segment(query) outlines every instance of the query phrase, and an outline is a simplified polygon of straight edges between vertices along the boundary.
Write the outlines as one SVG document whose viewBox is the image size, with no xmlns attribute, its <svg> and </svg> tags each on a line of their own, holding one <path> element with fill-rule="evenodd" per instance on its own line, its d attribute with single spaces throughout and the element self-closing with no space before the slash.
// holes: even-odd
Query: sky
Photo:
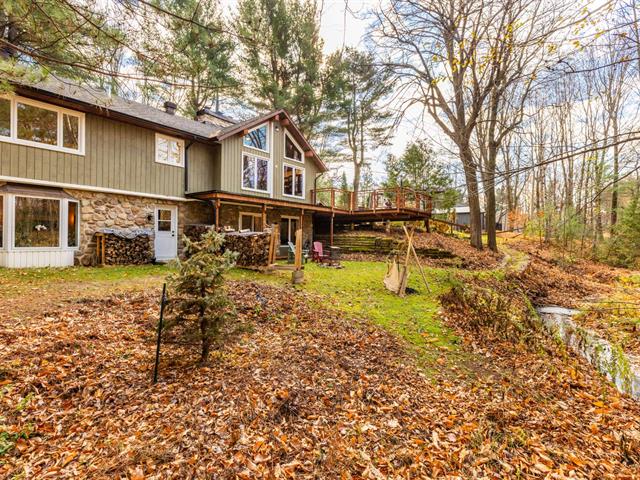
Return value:
<svg viewBox="0 0 640 480">
<path fill-rule="evenodd" d="M 367 30 L 371 23 L 371 18 L 366 14 L 380 4 L 380 0 L 318 0 L 322 11 L 320 32 L 324 43 L 323 48 L 325 54 L 329 54 L 345 46 L 364 48 Z M 425 125 L 418 119 L 420 111 L 413 111 L 401 123 L 394 135 L 391 145 L 379 149 L 370 153 L 371 160 L 371 169 L 375 180 L 381 181 L 385 174 L 383 161 L 389 153 L 400 156 L 409 143 L 420 138 L 430 138 L 437 137 L 437 131 L 430 122 Z M 221 4 L 230 11 L 235 11 L 237 0 L 221 0 Z M 337 172 L 341 176 L 342 170 L 346 171 L 349 181 L 351 181 L 352 169 L 347 165 L 340 168 Z"/>
</svg>

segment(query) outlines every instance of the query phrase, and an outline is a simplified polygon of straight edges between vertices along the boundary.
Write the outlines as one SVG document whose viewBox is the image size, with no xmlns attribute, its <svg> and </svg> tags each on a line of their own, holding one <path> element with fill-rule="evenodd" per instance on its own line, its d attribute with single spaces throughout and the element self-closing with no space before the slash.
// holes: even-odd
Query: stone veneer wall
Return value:
<svg viewBox="0 0 640 480">
<path fill-rule="evenodd" d="M 98 229 L 104 228 L 127 229 L 142 228 L 154 230 L 154 210 L 157 206 L 168 205 L 178 207 L 178 254 L 181 254 L 183 247 L 182 236 L 184 225 L 193 223 L 208 224 L 213 224 L 213 207 L 209 204 L 197 201 L 187 201 L 183 202 L 157 199 L 135 196 L 94 192 L 67 189 L 66 191 L 80 202 L 80 247 L 75 256 L 76 263 L 86 266 L 96 264 L 96 244 L 94 235 Z"/>
<path fill-rule="evenodd" d="M 236 230 L 239 228 L 239 217 L 240 213 L 255 213 L 261 215 L 262 211 L 261 207 L 242 206 L 231 204 L 222 204 L 220 209 L 219 218 L 220 227 L 229 226 Z M 267 222 L 269 225 L 275 223 L 279 224 L 282 216 L 300 217 L 300 209 L 290 208 L 273 207 L 267 209 Z M 313 219 L 311 213 L 305 213 L 303 220 L 303 242 L 311 242 L 313 233 Z"/>
</svg>

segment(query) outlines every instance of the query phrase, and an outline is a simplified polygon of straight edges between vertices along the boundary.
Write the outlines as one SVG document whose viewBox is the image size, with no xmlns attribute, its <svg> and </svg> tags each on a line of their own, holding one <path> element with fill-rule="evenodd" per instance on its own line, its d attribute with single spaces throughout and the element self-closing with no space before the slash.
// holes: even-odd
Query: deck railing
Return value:
<svg viewBox="0 0 640 480">
<path fill-rule="evenodd" d="M 356 194 L 350 190 L 331 188 L 312 189 L 312 201 L 314 205 L 325 206 L 337 211 L 346 212 L 393 210 L 413 210 L 421 212 L 430 213 L 432 208 L 432 197 L 425 192 L 402 187 L 384 188 L 360 191 Z"/>
</svg>

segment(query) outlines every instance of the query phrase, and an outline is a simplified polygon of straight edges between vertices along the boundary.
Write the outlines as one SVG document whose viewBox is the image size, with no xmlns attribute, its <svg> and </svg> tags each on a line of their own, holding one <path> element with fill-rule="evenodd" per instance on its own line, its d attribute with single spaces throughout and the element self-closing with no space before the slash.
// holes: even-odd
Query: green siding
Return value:
<svg viewBox="0 0 640 480">
<path fill-rule="evenodd" d="M 189 175 L 188 188 L 188 192 L 200 192 L 218 189 L 220 184 L 219 180 L 220 150 L 220 145 L 208 145 L 193 143 L 187 151 L 188 161 L 188 171 Z"/>
<path fill-rule="evenodd" d="M 247 152 L 263 157 L 270 157 L 268 153 L 243 146 L 243 137 L 239 135 L 225 140 L 221 143 L 221 150 L 222 160 L 220 176 L 220 189 L 228 192 L 251 195 L 303 203 L 310 203 L 314 180 L 319 170 L 314 161 L 308 158 L 304 158 L 305 178 L 305 186 L 306 194 L 304 199 L 284 196 L 282 192 L 283 188 L 283 162 L 293 165 L 300 166 L 299 162 L 284 160 L 284 136 L 285 128 L 277 122 L 270 122 L 270 128 L 273 134 L 273 141 L 271 147 L 273 166 L 273 197 L 268 194 L 241 189 L 241 175 L 242 153 Z M 279 126 L 278 131 L 274 130 L 274 126 Z"/>
<path fill-rule="evenodd" d="M 82 185 L 177 197 L 184 195 L 184 168 L 155 163 L 155 131 L 94 115 L 88 114 L 86 118 L 85 133 L 85 155 L 83 156 L 9 143 L 0 141 L 0 175 L 71 184 Z M 190 177 L 197 179 L 198 190 L 209 190 L 215 188 L 213 161 L 215 147 L 196 143 L 189 148 L 189 154 L 193 156 L 196 173 Z"/>
</svg>

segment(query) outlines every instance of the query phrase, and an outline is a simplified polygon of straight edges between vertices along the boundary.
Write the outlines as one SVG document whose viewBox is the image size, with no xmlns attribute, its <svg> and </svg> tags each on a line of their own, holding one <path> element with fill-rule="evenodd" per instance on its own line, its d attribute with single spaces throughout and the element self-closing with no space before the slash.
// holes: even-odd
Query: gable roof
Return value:
<svg viewBox="0 0 640 480">
<path fill-rule="evenodd" d="M 270 112 L 230 126 L 223 129 L 215 136 L 218 141 L 222 141 L 235 135 L 240 134 L 267 121 L 274 120 L 281 122 L 286 119 L 287 125 L 284 126 L 297 142 L 304 151 L 305 157 L 309 157 L 313 159 L 320 170 L 324 172 L 328 170 L 326 166 L 302 133 L 286 110 L 282 109 L 278 109 Z"/>
<path fill-rule="evenodd" d="M 306 155 L 310 156 L 322 172 L 327 171 L 327 168 L 286 111 L 281 109 L 257 116 L 245 121 L 226 126 L 203 122 L 168 113 L 145 104 L 109 94 L 100 89 L 78 84 L 72 81 L 53 77 L 49 77 L 39 82 L 31 83 L 20 79 L 12 80 L 18 93 L 29 96 L 51 99 L 55 99 L 61 106 L 80 105 L 84 111 L 91 111 L 97 114 L 136 124 L 141 124 L 149 128 L 155 128 L 202 141 L 219 142 L 267 121 L 287 119 L 289 123 L 286 127 L 303 149 Z M 224 116 L 224 121 L 229 123 L 233 121 Z"/>
</svg>

